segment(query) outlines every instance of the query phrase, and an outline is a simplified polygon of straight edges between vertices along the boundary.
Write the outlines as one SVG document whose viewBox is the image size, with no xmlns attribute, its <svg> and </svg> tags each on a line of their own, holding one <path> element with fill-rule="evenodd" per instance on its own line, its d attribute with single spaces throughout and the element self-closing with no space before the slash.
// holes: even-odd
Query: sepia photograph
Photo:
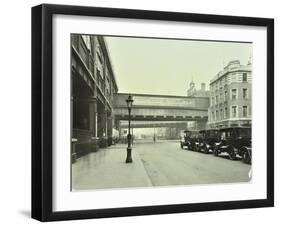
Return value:
<svg viewBox="0 0 281 226">
<path fill-rule="evenodd" d="M 80 34 L 72 33 L 71 38 L 71 94 L 71 141 L 71 191 L 82 191 L 100 189 L 133 188 L 204 185 L 234 183 L 251 183 L 252 175 L 252 79 L 252 43 L 227 41 L 138 37 L 107 36 L 98 34 Z"/>
<path fill-rule="evenodd" d="M 42 4 L 32 8 L 32 196 L 32 218 L 42 221 L 49 221 L 117 217 L 268 207 L 274 206 L 274 20 L 270 18 L 235 16 L 229 15 L 193 13 L 116 8 Z"/>
</svg>

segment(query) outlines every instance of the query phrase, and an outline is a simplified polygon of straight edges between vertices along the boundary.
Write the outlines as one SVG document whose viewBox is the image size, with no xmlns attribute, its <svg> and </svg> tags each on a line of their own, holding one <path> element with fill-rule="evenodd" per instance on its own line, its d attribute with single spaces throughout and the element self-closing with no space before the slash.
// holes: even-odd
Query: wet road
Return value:
<svg viewBox="0 0 281 226">
<path fill-rule="evenodd" d="M 233 161 L 229 160 L 227 155 L 219 157 L 216 157 L 211 154 L 207 154 L 181 149 L 178 141 L 158 141 L 156 142 L 135 142 L 135 150 L 137 150 L 153 186 L 178 185 L 203 184 L 214 183 L 248 182 L 250 180 L 249 173 L 251 166 L 243 163 L 239 160 Z"/>
</svg>

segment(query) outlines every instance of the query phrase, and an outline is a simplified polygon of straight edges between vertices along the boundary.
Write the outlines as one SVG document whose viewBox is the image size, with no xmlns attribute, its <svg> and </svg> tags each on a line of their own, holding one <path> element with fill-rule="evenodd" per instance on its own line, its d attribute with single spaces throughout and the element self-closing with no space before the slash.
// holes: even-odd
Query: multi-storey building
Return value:
<svg viewBox="0 0 281 226">
<path fill-rule="evenodd" d="M 228 63 L 229 64 L 210 81 L 210 106 L 208 112 L 208 127 L 215 128 L 234 126 L 251 126 L 251 100 L 252 66 L 250 62 L 246 65 L 241 65 L 239 60 L 235 60 Z"/>
<path fill-rule="evenodd" d="M 78 157 L 92 151 L 96 151 L 99 146 L 106 146 L 111 144 L 112 130 L 114 122 L 113 115 L 113 94 L 117 93 L 118 89 L 114 75 L 107 48 L 104 38 L 101 36 L 87 35 L 71 34 L 71 72 L 72 90 L 71 88 L 72 102 L 72 154 Z"/>
<path fill-rule="evenodd" d="M 209 95 L 210 95 L 208 90 L 206 90 L 206 85 L 205 83 L 201 83 L 201 89 L 196 89 L 196 87 L 194 81 L 192 81 L 189 83 L 189 87 L 187 91 L 187 96 L 190 97 L 209 97 Z M 187 123 L 187 128 L 190 130 L 198 130 L 205 129 L 206 125 L 207 122 L 205 121 L 200 122 L 196 121 L 192 121 Z"/>
<path fill-rule="evenodd" d="M 189 85 L 189 87 L 187 91 L 187 96 L 190 97 L 209 97 L 209 91 L 206 90 L 206 85 L 205 83 L 201 83 L 201 89 L 197 90 L 194 82 L 192 80 Z"/>
</svg>

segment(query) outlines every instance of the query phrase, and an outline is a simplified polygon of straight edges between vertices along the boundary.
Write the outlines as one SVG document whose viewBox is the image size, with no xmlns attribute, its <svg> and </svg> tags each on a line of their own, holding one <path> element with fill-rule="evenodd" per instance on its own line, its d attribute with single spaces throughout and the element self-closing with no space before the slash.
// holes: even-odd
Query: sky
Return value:
<svg viewBox="0 0 281 226">
<path fill-rule="evenodd" d="M 117 37 L 105 37 L 110 57 L 118 87 L 120 93 L 136 93 L 149 94 L 172 95 L 186 96 L 190 81 L 194 81 L 198 90 L 202 82 L 206 83 L 207 90 L 209 88 L 209 82 L 231 60 L 240 60 L 241 64 L 247 64 L 252 54 L 252 44 L 246 43 L 221 42 L 205 41 L 179 40 L 159 39 L 139 38 Z"/>
</svg>

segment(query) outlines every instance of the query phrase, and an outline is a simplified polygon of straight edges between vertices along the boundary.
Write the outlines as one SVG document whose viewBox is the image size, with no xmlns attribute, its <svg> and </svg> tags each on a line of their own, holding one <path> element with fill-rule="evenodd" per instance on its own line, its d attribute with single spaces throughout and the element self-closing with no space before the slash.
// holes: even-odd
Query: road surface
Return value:
<svg viewBox="0 0 281 226">
<path fill-rule="evenodd" d="M 179 141 L 159 141 L 145 140 L 137 141 L 134 142 L 132 153 L 133 159 L 133 163 L 129 164 L 125 164 L 126 154 L 126 144 L 117 144 L 105 149 L 101 149 L 97 152 L 91 153 L 79 159 L 72 166 L 72 189 L 77 190 L 109 188 L 144 187 L 159 186 L 182 185 L 205 184 L 223 183 L 250 182 L 250 176 L 251 165 L 244 164 L 239 160 L 233 161 L 228 159 L 228 156 L 215 157 L 211 154 L 207 154 L 180 149 Z"/>
<path fill-rule="evenodd" d="M 153 186 L 178 185 L 204 184 L 215 183 L 244 182 L 248 182 L 250 179 L 249 174 L 251 166 L 245 164 L 238 160 L 234 161 L 229 160 L 227 155 L 219 157 L 216 157 L 211 154 L 206 154 L 198 152 L 194 152 L 186 149 L 181 149 L 178 141 L 158 141 L 154 143 L 139 143 L 135 142 L 135 148 L 138 152 Z"/>
</svg>

